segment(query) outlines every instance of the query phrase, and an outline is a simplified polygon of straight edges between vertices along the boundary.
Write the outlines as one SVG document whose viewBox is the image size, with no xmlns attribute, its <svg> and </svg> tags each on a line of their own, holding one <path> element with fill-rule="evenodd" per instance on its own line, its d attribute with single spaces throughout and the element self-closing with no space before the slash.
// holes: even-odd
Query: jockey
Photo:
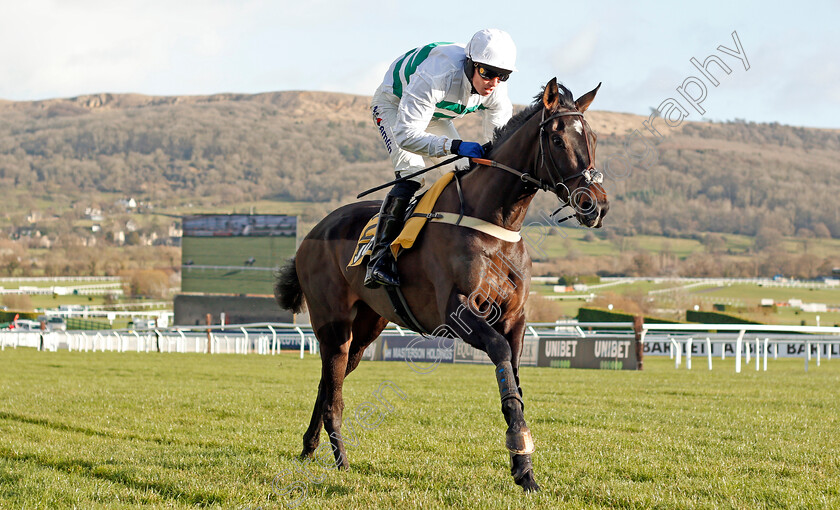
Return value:
<svg viewBox="0 0 840 510">
<path fill-rule="evenodd" d="M 485 148 L 479 143 L 461 140 L 451 120 L 475 111 L 483 111 L 485 141 L 491 140 L 495 129 L 504 126 L 511 117 L 512 109 L 505 82 L 515 69 L 516 48 L 509 34 L 497 29 L 485 29 L 475 33 L 468 44 L 434 43 L 410 51 L 393 62 L 373 97 L 371 107 L 373 119 L 389 153 L 397 178 L 425 168 L 424 156 L 437 158 L 452 154 L 469 157 L 484 157 Z M 399 282 L 389 245 L 402 229 L 406 210 L 412 196 L 423 184 L 422 178 L 418 176 L 394 185 L 381 206 L 373 251 L 368 264 L 364 285 L 371 288 L 387 285 L 399 286 Z"/>
</svg>

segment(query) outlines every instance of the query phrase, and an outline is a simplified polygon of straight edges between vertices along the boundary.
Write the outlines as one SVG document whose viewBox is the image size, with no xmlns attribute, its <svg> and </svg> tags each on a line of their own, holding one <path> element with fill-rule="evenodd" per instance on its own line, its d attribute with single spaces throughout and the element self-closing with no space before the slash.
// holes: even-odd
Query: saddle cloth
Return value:
<svg viewBox="0 0 840 510">
<path fill-rule="evenodd" d="M 411 247 L 427 222 L 429 216 L 413 216 L 417 214 L 428 215 L 442 192 L 455 176 L 454 172 L 448 172 L 441 177 L 429 190 L 422 195 L 413 210 L 409 209 L 409 217 L 400 233 L 391 244 L 391 249 L 395 259 L 401 251 Z M 378 213 L 372 217 L 362 230 L 361 234 L 348 267 L 360 265 L 364 259 L 372 253 L 376 229 L 379 217 Z"/>
<path fill-rule="evenodd" d="M 409 217 L 400 233 L 390 245 L 393 254 L 396 259 L 401 252 L 411 248 L 427 222 L 434 221 L 465 227 L 479 231 L 507 242 L 519 242 L 521 238 L 519 231 L 512 231 L 480 219 L 453 213 L 433 213 L 432 210 L 442 192 L 455 176 L 454 171 L 445 174 L 426 192 L 420 198 L 415 207 L 408 212 Z M 373 251 L 376 228 L 379 217 L 378 214 L 371 218 L 362 230 L 361 234 L 348 267 L 358 266 Z"/>
</svg>

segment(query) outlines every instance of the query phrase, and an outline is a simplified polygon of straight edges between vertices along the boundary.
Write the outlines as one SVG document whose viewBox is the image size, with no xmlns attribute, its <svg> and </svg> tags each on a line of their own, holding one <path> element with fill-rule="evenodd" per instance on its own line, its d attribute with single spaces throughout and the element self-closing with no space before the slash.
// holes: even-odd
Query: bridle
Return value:
<svg viewBox="0 0 840 510">
<path fill-rule="evenodd" d="M 539 143 L 539 150 L 534 165 L 534 170 L 540 167 L 545 167 L 550 183 L 545 182 L 528 173 L 510 167 L 495 161 L 481 158 L 470 158 L 473 162 L 483 165 L 501 169 L 517 175 L 523 183 L 527 183 L 545 191 L 552 191 L 559 199 L 561 186 L 566 189 L 566 194 L 568 198 L 565 202 L 561 201 L 561 206 L 552 215 L 564 208 L 572 205 L 573 194 L 565 183 L 579 177 L 583 177 L 587 186 L 594 184 L 601 184 L 603 180 L 603 174 L 595 168 L 594 161 L 584 118 L 583 112 L 571 111 L 561 112 L 553 114 L 547 118 L 545 116 L 546 108 L 542 107 L 541 112 Z M 544 145 L 544 141 L 549 135 L 545 128 L 546 124 L 557 118 L 575 115 L 581 119 L 582 133 L 586 144 L 588 160 L 588 167 L 568 177 L 564 177 L 556 161 L 552 158 L 546 158 L 546 151 Z M 550 168 L 546 163 L 546 159 L 551 162 Z M 570 215 L 567 219 L 575 215 Z"/>
<path fill-rule="evenodd" d="M 588 185 L 594 183 L 599 184 L 603 182 L 603 174 L 595 168 L 594 161 L 584 118 L 583 113 L 575 111 L 561 112 L 552 115 L 546 119 L 545 116 L 545 108 L 541 108 L 540 137 L 540 149 L 538 157 L 541 161 L 541 165 L 545 167 L 545 151 L 543 145 L 543 141 L 549 135 L 545 129 L 545 125 L 556 118 L 570 116 L 580 116 L 582 134 L 586 144 L 588 165 L 585 169 L 570 176 L 563 178 L 557 163 L 553 158 L 549 158 L 553 169 L 560 181 L 564 186 L 567 181 L 583 176 Z M 555 177 L 551 172 L 547 172 L 550 178 L 555 192 L 557 187 Z"/>
</svg>

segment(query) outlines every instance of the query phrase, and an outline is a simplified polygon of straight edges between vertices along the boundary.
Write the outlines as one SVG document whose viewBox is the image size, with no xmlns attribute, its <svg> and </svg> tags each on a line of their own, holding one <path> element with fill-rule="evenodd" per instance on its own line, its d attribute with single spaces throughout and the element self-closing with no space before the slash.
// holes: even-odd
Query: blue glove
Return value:
<svg viewBox="0 0 840 510">
<path fill-rule="evenodd" d="M 465 142 L 461 140 L 453 140 L 451 146 L 451 152 L 456 155 L 474 158 L 481 158 L 485 155 L 484 148 L 480 144 L 473 142 Z"/>
</svg>

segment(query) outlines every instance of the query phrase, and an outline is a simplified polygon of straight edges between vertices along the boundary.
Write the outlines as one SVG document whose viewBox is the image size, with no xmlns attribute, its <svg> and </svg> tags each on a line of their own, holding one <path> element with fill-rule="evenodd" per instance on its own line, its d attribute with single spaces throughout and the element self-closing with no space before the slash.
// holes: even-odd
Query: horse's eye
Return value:
<svg viewBox="0 0 840 510">
<path fill-rule="evenodd" d="M 563 138 L 558 135 L 554 135 L 552 138 L 552 143 L 556 146 L 561 148 L 564 144 Z"/>
</svg>

